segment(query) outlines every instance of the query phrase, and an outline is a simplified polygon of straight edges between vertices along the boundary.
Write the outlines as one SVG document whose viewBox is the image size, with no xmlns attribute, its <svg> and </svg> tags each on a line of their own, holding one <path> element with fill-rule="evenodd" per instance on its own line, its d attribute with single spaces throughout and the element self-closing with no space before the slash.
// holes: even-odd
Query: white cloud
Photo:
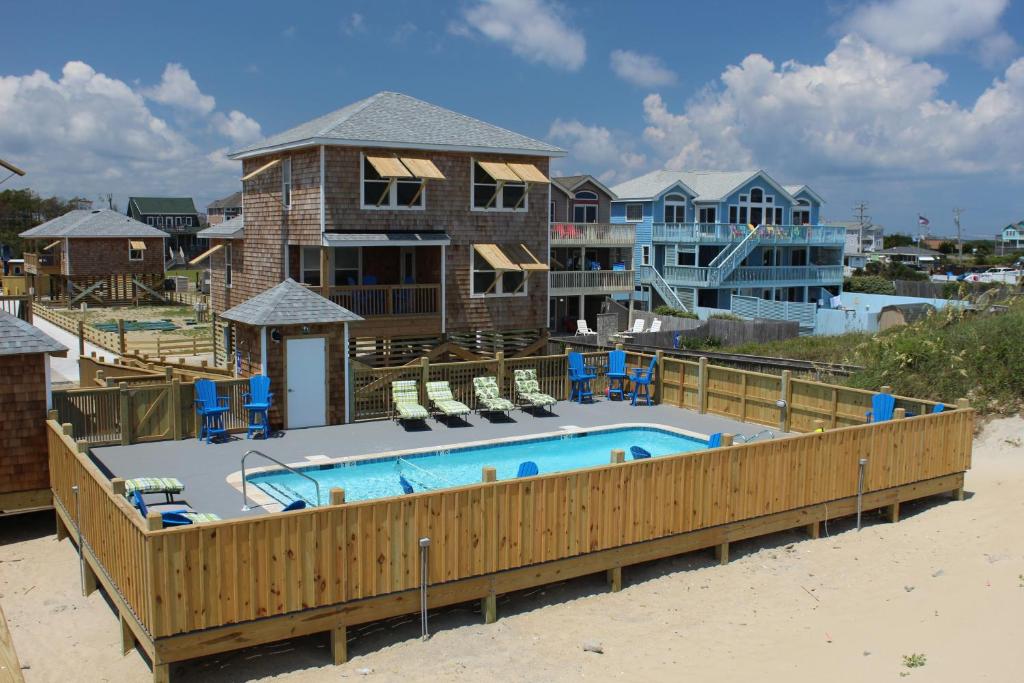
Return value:
<svg viewBox="0 0 1024 683">
<path fill-rule="evenodd" d="M 157 86 L 143 90 L 143 94 L 150 99 L 165 105 L 171 106 L 205 115 L 213 111 L 216 105 L 215 98 L 211 96 L 203 94 L 187 69 L 176 63 L 168 63 L 165 68 L 160 82 Z"/>
<path fill-rule="evenodd" d="M 297 33 L 297 29 L 294 25 L 290 25 L 282 31 L 282 37 L 289 40 L 295 37 Z"/>
<path fill-rule="evenodd" d="M 411 36 L 418 31 L 418 26 L 411 22 L 404 22 L 395 29 L 391 37 L 392 42 L 397 43 L 403 43 Z"/>
<path fill-rule="evenodd" d="M 586 42 L 583 34 L 566 23 L 559 8 L 545 0 L 479 0 L 476 4 L 463 10 L 462 21 L 449 23 L 449 32 L 459 36 L 472 37 L 478 34 L 504 45 L 524 59 L 569 71 L 576 71 L 582 67 L 586 59 Z"/>
<path fill-rule="evenodd" d="M 567 147 L 568 157 L 554 162 L 558 172 L 568 174 L 581 173 L 592 174 L 603 182 L 608 183 L 620 181 L 635 175 L 646 166 L 647 156 L 634 151 L 632 141 L 624 134 L 617 134 L 604 127 L 598 126 L 589 126 L 577 120 L 568 120 L 556 119 L 550 127 L 549 136 L 554 141 Z"/>
<path fill-rule="evenodd" d="M 366 31 L 365 23 L 365 19 L 363 15 L 359 13 L 352 13 L 347 21 L 343 22 L 342 27 L 342 31 L 348 35 L 354 35 L 358 33 L 362 33 Z"/>
<path fill-rule="evenodd" d="M 657 93 L 643 100 L 647 127 L 643 135 L 671 168 L 731 168 L 761 166 L 785 176 L 812 179 L 820 174 L 869 174 L 898 173 L 913 177 L 984 172 L 1019 173 L 1024 169 L 1024 136 L 1018 135 L 1024 124 L 1024 58 L 1015 62 L 968 107 L 938 98 L 937 91 L 947 78 L 944 72 L 928 64 L 882 50 L 858 37 L 846 36 L 819 66 L 788 62 L 778 66 L 757 53 L 724 70 L 719 87 L 707 90 L 675 114 Z"/>
<path fill-rule="evenodd" d="M 619 78 L 639 86 L 648 88 L 669 85 L 676 81 L 676 74 L 671 70 L 665 67 L 657 57 L 649 55 L 643 55 L 632 51 L 616 49 L 610 55 L 611 68 Z"/>
<path fill-rule="evenodd" d="M 130 194 L 174 194 L 193 195 L 201 202 L 237 189 L 240 163 L 225 160 L 223 148 L 259 134 L 259 124 L 244 114 L 235 110 L 225 114 L 202 107 L 211 114 L 201 119 L 190 117 L 181 122 L 169 122 L 153 112 L 147 99 L 180 106 L 168 83 L 181 83 L 178 73 L 189 73 L 179 66 L 170 64 L 157 88 L 134 87 L 123 81 L 98 72 L 81 61 L 68 62 L 56 78 L 41 70 L 25 75 L 0 75 L 0 149 L 28 171 L 28 176 L 6 186 L 31 187 L 43 194 L 92 197 L 109 190 L 122 200 Z"/>
<path fill-rule="evenodd" d="M 883 0 L 858 7 L 846 19 L 844 27 L 886 50 L 912 56 L 920 56 L 953 50 L 976 41 L 988 41 L 994 37 L 1004 45 L 998 49 L 1005 54 L 1008 35 L 999 30 L 999 21 L 1010 0 Z"/>
</svg>

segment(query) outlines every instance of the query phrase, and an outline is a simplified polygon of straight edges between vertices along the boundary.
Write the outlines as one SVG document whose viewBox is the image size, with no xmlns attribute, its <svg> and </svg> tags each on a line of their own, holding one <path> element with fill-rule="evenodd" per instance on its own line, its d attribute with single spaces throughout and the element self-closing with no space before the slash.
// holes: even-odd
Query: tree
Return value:
<svg viewBox="0 0 1024 683">
<path fill-rule="evenodd" d="M 957 252 L 957 247 L 955 243 L 948 241 L 943 241 L 939 246 L 938 252 L 939 250 L 943 255 L 948 255 Z"/>
<path fill-rule="evenodd" d="M 914 242 L 913 238 L 909 235 L 896 233 L 898 234 L 885 235 L 883 239 L 883 246 L 885 249 L 904 246 L 912 246 Z"/>
<path fill-rule="evenodd" d="M 75 204 L 56 197 L 43 198 L 30 189 L 11 190 L 0 191 L 0 244 L 10 245 L 13 256 L 20 256 L 22 252 L 22 241 L 17 235 L 21 232 L 61 215 L 74 208 Z"/>
</svg>

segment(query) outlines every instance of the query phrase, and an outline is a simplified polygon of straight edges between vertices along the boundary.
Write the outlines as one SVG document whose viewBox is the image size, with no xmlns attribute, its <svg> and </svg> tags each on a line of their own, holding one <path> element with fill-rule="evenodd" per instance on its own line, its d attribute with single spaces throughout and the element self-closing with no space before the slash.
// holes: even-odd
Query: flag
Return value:
<svg viewBox="0 0 1024 683">
<path fill-rule="evenodd" d="M 918 224 L 922 226 L 928 226 L 930 222 L 927 218 L 922 215 L 918 214 Z"/>
</svg>

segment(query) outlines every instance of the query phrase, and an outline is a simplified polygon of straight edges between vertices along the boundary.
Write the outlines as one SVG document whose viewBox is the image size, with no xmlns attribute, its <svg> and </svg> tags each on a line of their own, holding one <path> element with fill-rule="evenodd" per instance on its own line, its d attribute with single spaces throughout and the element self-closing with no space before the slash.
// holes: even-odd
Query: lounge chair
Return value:
<svg viewBox="0 0 1024 683">
<path fill-rule="evenodd" d="M 125 496 L 134 499 L 134 494 L 137 492 L 141 494 L 154 494 L 161 493 L 165 494 L 167 503 L 172 503 L 174 494 L 181 493 L 184 489 L 184 485 L 180 480 L 170 477 L 143 477 L 139 478 L 125 479 Z"/>
<path fill-rule="evenodd" d="M 524 407 L 548 408 L 550 413 L 550 407 L 557 403 L 557 399 L 540 391 L 536 371 L 533 367 L 528 369 L 515 369 L 514 374 L 514 382 L 516 390 L 516 398 Z"/>
<path fill-rule="evenodd" d="M 568 373 L 571 384 L 570 401 L 575 397 L 578 402 L 582 403 L 585 397 L 593 400 L 593 392 L 591 388 L 591 381 L 597 378 L 596 366 L 586 365 L 582 354 L 578 352 L 570 352 L 568 359 Z"/>
<path fill-rule="evenodd" d="M 392 399 L 394 410 L 394 419 L 399 422 L 404 421 L 424 421 L 429 417 L 428 412 L 419 402 L 419 397 L 416 380 L 399 380 L 392 383 Z"/>
<path fill-rule="evenodd" d="M 183 526 L 192 524 L 218 521 L 222 520 L 219 516 L 213 513 L 200 513 L 185 509 L 180 509 L 171 511 L 160 511 L 162 522 L 165 527 L 176 526 Z M 147 517 L 149 509 L 143 500 L 140 492 L 136 491 L 133 495 L 135 505 L 139 510 L 143 517 Z"/>
<path fill-rule="evenodd" d="M 708 441 L 708 448 L 716 448 L 721 447 L 722 443 L 722 438 L 723 434 L 719 432 L 720 433 L 715 433 L 709 436 Z"/>
<path fill-rule="evenodd" d="M 413 494 L 415 491 L 413 487 L 407 479 L 403 475 L 399 475 L 399 482 L 404 494 Z"/>
<path fill-rule="evenodd" d="M 201 441 L 205 438 L 208 445 L 215 436 L 226 434 L 223 417 L 230 409 L 230 397 L 217 395 L 216 386 L 213 381 L 206 379 L 197 379 L 194 383 L 195 398 L 194 402 L 198 420 L 197 438 Z"/>
<path fill-rule="evenodd" d="M 616 336 L 630 337 L 631 335 L 643 333 L 644 329 L 645 322 L 643 318 L 638 318 L 634 320 L 633 327 L 625 333 L 620 333 Z"/>
<path fill-rule="evenodd" d="M 524 461 L 519 466 L 516 477 L 519 478 L 534 476 L 539 475 L 539 469 L 536 463 L 532 461 Z"/>
<path fill-rule="evenodd" d="M 516 405 L 509 400 L 501 397 L 496 378 L 492 376 L 475 377 L 473 381 L 475 396 L 480 406 L 477 412 L 503 413 L 507 415 Z"/>
<path fill-rule="evenodd" d="M 270 390 L 270 378 L 263 375 L 254 375 L 249 378 L 249 391 L 243 394 L 244 408 L 248 411 L 249 417 L 247 431 L 247 438 L 251 438 L 256 434 L 262 434 L 262 438 L 267 439 L 270 435 L 269 418 L 268 414 L 272 403 L 273 394 Z"/>
<path fill-rule="evenodd" d="M 631 446 L 630 451 L 631 455 L 634 460 L 647 459 L 651 458 L 651 453 L 645 449 L 641 447 L 637 446 Z"/>
<path fill-rule="evenodd" d="M 619 350 L 609 351 L 608 365 L 606 375 L 608 382 L 608 397 L 611 398 L 613 394 L 617 394 L 621 400 L 625 397 L 625 383 L 627 378 L 626 361 L 626 355 L 625 351 Z"/>
<path fill-rule="evenodd" d="M 866 412 L 866 419 L 868 423 L 887 421 L 893 418 L 895 406 L 895 399 L 893 395 L 884 393 L 879 393 L 872 396 L 872 410 Z"/>
<path fill-rule="evenodd" d="M 652 322 L 648 332 L 660 332 L 662 324 L 662 319 L 656 319 L 652 321 Z"/>
<path fill-rule="evenodd" d="M 447 418 L 456 417 L 462 417 L 469 414 L 471 411 L 467 405 L 456 400 L 453 395 L 448 381 L 432 381 L 426 383 L 427 395 L 433 407 Z"/>
<path fill-rule="evenodd" d="M 632 398 L 631 404 L 635 406 L 637 404 L 638 398 L 643 397 L 646 401 L 646 405 L 651 406 L 650 387 L 654 379 L 656 368 L 657 358 L 652 358 L 648 368 L 635 368 L 629 377 L 633 385 Z"/>
<path fill-rule="evenodd" d="M 577 320 L 577 327 L 575 335 L 596 335 L 595 331 L 590 330 L 587 322 L 585 319 Z"/>
</svg>

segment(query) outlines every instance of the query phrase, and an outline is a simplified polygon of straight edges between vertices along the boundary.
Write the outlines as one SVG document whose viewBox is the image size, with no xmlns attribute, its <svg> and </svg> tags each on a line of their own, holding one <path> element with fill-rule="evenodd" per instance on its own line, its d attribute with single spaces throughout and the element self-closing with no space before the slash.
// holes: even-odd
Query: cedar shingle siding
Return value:
<svg viewBox="0 0 1024 683">
<path fill-rule="evenodd" d="M 68 247 L 71 256 L 63 261 L 65 274 L 73 278 L 82 277 L 107 276 L 113 274 L 160 274 L 164 272 L 163 238 L 132 238 L 133 241 L 144 241 L 147 247 L 144 251 L 144 258 L 140 261 L 129 261 L 129 238 L 68 238 Z"/>
<path fill-rule="evenodd" d="M 45 358 L 43 353 L 0 356 L 0 403 L 4 408 L 0 413 L 0 432 L 3 436 L 3 449 L 0 453 L 0 494 L 49 488 L 47 444 L 46 437 L 46 382 L 44 365 Z"/>
</svg>

